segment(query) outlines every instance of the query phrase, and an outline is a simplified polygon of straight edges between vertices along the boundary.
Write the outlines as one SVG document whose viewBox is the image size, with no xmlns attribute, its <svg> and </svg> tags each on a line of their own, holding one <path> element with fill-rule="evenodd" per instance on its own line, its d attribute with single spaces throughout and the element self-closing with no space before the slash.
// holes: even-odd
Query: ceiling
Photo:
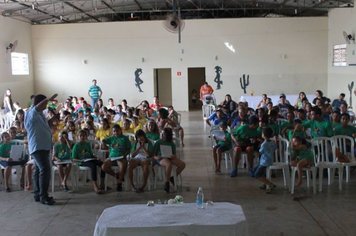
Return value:
<svg viewBox="0 0 356 236">
<path fill-rule="evenodd" d="M 32 24 L 57 24 L 70 23 L 93 22 L 126 21 L 155 20 L 162 20 L 175 9 L 180 9 L 181 18 L 186 19 L 232 18 L 251 17 L 280 17 L 322 16 L 326 16 L 329 9 L 338 8 L 353 7 L 353 0 L 78 0 L 74 1 L 52 0 L 27 0 L 23 1 L 17 0 L 0 0 L 0 13 L 4 16 L 31 23 Z"/>
</svg>

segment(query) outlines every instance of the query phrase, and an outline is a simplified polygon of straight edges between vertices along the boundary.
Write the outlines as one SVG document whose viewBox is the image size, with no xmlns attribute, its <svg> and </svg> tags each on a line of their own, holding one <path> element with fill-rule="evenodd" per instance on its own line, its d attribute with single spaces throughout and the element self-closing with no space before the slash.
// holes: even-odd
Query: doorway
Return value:
<svg viewBox="0 0 356 236">
<path fill-rule="evenodd" d="M 193 110 L 197 110 L 201 109 L 202 103 L 199 99 L 199 94 L 200 88 L 206 81 L 205 71 L 205 67 L 195 67 L 193 68 L 188 68 L 188 84 L 189 104 L 189 111 Z M 193 91 L 197 92 L 195 93 L 195 95 Z M 196 95 L 196 99 L 194 98 Z"/>
<path fill-rule="evenodd" d="M 172 79 L 171 68 L 155 68 L 154 71 L 154 96 L 158 96 L 159 100 L 164 106 L 168 106 L 173 105 L 172 102 Z"/>
</svg>

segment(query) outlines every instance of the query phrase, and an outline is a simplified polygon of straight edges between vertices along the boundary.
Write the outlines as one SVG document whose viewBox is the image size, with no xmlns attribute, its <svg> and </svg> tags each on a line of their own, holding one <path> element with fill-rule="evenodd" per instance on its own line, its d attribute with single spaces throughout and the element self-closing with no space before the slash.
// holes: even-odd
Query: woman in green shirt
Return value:
<svg viewBox="0 0 356 236">
<path fill-rule="evenodd" d="M 104 171 L 117 179 L 117 191 L 122 191 L 122 185 L 127 167 L 127 161 L 126 156 L 130 153 L 131 145 L 129 138 L 123 134 L 121 127 L 117 124 L 112 127 L 112 136 L 108 137 L 103 140 L 103 144 L 109 146 L 109 158 L 105 160 L 105 161 L 102 167 Z M 119 172 L 115 173 L 111 167 L 116 164 L 119 168 Z"/>
<path fill-rule="evenodd" d="M 97 194 L 101 194 L 103 192 L 99 188 L 97 184 L 97 167 L 101 167 L 103 163 L 99 160 L 97 160 L 92 151 L 91 145 L 87 140 L 88 135 L 87 131 L 83 130 L 79 130 L 79 142 L 74 145 L 72 152 L 72 157 L 73 161 L 77 162 L 81 166 L 85 166 L 90 168 L 91 172 L 91 177 L 94 190 Z M 101 171 L 101 176 L 102 180 L 104 178 L 105 172 Z"/>
<path fill-rule="evenodd" d="M 160 136 L 159 133 L 159 129 L 157 123 L 153 120 L 149 120 L 147 124 L 146 125 L 146 136 L 149 140 L 154 141 L 155 141 L 159 140 Z"/>
<path fill-rule="evenodd" d="M 70 161 L 71 159 L 71 148 L 72 144 L 69 140 L 68 137 L 68 133 L 65 131 L 61 131 L 59 134 L 59 142 L 56 143 L 53 148 L 53 154 L 52 161 L 53 159 L 55 165 L 58 167 L 59 175 L 61 181 L 61 185 L 64 190 L 64 191 L 68 191 L 67 182 L 68 177 L 69 177 L 72 165 Z"/>
<path fill-rule="evenodd" d="M 173 141 L 173 132 L 171 128 L 164 128 L 162 132 L 162 138 L 155 143 L 154 148 L 154 156 L 155 162 L 165 168 L 165 182 L 164 189 L 168 194 L 170 190 L 170 182 L 174 185 L 174 179 L 175 178 L 171 177 L 172 165 L 177 166 L 176 173 L 178 176 L 182 172 L 185 167 L 185 162 L 176 157 L 176 147 Z"/>
<path fill-rule="evenodd" d="M 1 135 L 2 142 L 0 144 L 0 163 L 1 167 L 5 168 L 4 173 L 5 182 L 5 186 L 6 192 L 10 192 L 11 190 L 9 186 L 9 181 L 12 171 L 12 166 L 18 165 L 22 165 L 23 166 L 26 162 L 25 160 L 13 161 L 10 157 L 11 148 L 12 144 L 11 141 L 11 137 L 8 132 L 3 132 Z"/>
<path fill-rule="evenodd" d="M 132 152 L 131 154 L 132 158 L 129 165 L 128 170 L 130 184 L 138 193 L 143 192 L 147 183 L 149 173 L 149 169 L 153 152 L 153 148 L 152 144 L 148 139 L 146 136 L 145 132 L 142 130 L 138 130 L 135 134 L 136 143 L 133 145 Z M 136 188 L 133 182 L 133 171 L 137 166 L 142 166 L 143 174 L 143 183 L 141 187 L 140 188 Z"/>
</svg>

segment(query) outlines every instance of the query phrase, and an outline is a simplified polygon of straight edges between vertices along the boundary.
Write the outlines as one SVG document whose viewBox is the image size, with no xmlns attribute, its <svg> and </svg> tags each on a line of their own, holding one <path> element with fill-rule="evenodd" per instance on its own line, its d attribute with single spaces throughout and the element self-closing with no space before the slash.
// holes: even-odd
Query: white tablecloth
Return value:
<svg viewBox="0 0 356 236">
<path fill-rule="evenodd" d="M 239 205 L 228 203 L 215 203 L 203 209 L 198 209 L 194 203 L 185 203 L 181 205 L 163 205 L 147 206 L 143 204 L 120 205 L 105 209 L 97 222 L 95 227 L 94 236 L 131 235 L 143 235 L 147 236 L 168 235 L 190 235 L 194 236 L 223 235 L 248 235 L 248 230 L 245 216 L 242 209 Z"/>
</svg>

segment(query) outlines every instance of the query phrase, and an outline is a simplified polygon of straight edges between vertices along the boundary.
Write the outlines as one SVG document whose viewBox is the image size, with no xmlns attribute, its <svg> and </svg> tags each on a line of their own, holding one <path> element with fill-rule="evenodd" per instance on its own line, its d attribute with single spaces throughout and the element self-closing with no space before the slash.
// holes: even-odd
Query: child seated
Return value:
<svg viewBox="0 0 356 236">
<path fill-rule="evenodd" d="M 151 161 L 150 160 L 152 156 L 153 152 L 153 148 L 152 144 L 148 139 L 146 136 L 145 132 L 142 130 L 138 130 L 135 134 L 136 141 L 132 149 L 132 155 L 131 153 L 132 159 L 130 160 L 129 169 L 129 178 L 130 184 L 139 194 L 139 192 L 143 192 L 147 183 L 147 181 L 149 173 L 149 169 Z M 142 166 L 143 172 L 143 183 L 141 187 L 137 188 L 134 186 L 133 181 L 133 171 L 137 166 Z"/>
<path fill-rule="evenodd" d="M 64 191 L 68 191 L 67 182 L 68 177 L 69 177 L 72 165 L 71 163 L 60 163 L 66 161 L 67 161 L 71 159 L 71 148 L 72 144 L 68 139 L 68 135 L 66 131 L 61 131 L 59 134 L 59 143 L 58 141 L 55 145 L 54 144 L 52 161 L 54 161 L 54 164 L 58 167 L 60 180 L 61 180 L 61 185 Z"/>
<path fill-rule="evenodd" d="M 177 167 L 176 172 L 177 176 L 178 175 L 182 172 L 185 167 L 185 162 L 176 157 L 176 147 L 173 141 L 173 132 L 171 128 L 164 128 L 161 135 L 162 135 L 161 139 L 157 141 L 154 145 L 154 158 L 156 163 L 164 167 L 165 169 L 165 182 L 164 189 L 168 194 L 170 190 L 170 181 L 173 185 L 174 183 L 174 179 L 175 178 L 171 177 L 172 165 L 174 165 Z M 161 149 L 162 147 L 160 146 L 166 146 L 170 147 L 171 156 L 163 156 L 165 155 Z"/>
<path fill-rule="evenodd" d="M 251 176 L 253 173 L 253 164 L 254 152 L 257 151 L 260 143 L 260 136 L 261 136 L 259 128 L 258 130 L 259 121 L 256 116 L 250 116 L 248 125 L 243 125 L 239 127 L 232 131 L 232 139 L 236 146 L 234 147 L 235 154 L 233 158 L 233 169 L 230 175 L 232 177 L 237 177 L 237 168 L 242 152 L 246 152 L 248 160 L 248 166 Z"/>
<path fill-rule="evenodd" d="M 101 167 L 102 163 L 101 161 L 97 160 L 92 151 L 91 145 L 87 139 L 88 135 L 88 133 L 84 130 L 80 130 L 79 133 L 79 142 L 74 145 L 72 152 L 72 157 L 73 161 L 77 162 L 80 166 L 85 166 L 90 168 L 91 172 L 91 179 L 93 186 L 94 190 L 97 194 L 101 194 L 103 192 L 99 188 L 97 184 L 97 167 Z M 101 174 L 101 178 L 103 179 L 105 174 L 103 171 Z"/>
<path fill-rule="evenodd" d="M 146 130 L 146 136 L 149 140 L 154 141 L 156 141 L 160 139 L 159 129 L 157 123 L 153 120 L 152 119 L 148 121 L 145 126 Z"/>
<path fill-rule="evenodd" d="M 304 128 L 302 124 L 301 120 L 297 119 L 295 120 L 294 121 L 294 129 L 292 130 L 288 130 L 287 132 L 287 136 L 289 141 L 292 141 L 293 137 L 295 137 L 297 136 L 303 139 L 307 138 L 306 137 L 306 134 L 304 130 Z"/>
<path fill-rule="evenodd" d="M 260 156 L 259 164 L 255 168 L 253 172 L 253 176 L 255 177 L 264 184 L 264 185 L 259 188 L 264 189 L 266 189 L 266 193 L 271 193 L 272 189 L 276 187 L 271 181 L 266 178 L 266 169 L 267 167 L 272 165 L 273 163 L 273 159 L 276 148 L 276 144 L 270 139 L 273 137 L 273 131 L 271 128 L 267 127 L 268 128 L 263 128 L 262 133 L 262 137 L 264 140 L 259 150 Z"/>
<path fill-rule="evenodd" d="M 221 173 L 221 161 L 222 153 L 231 149 L 231 136 L 229 132 L 227 130 L 227 124 L 224 122 L 220 124 L 220 132 L 221 130 L 224 134 L 224 136 L 222 137 L 218 137 L 213 135 L 214 140 L 215 138 L 216 144 L 213 148 L 213 155 L 215 167 L 215 173 L 217 174 Z"/>
<path fill-rule="evenodd" d="M 296 184 L 296 187 L 300 187 L 302 183 L 302 170 L 303 168 L 307 168 L 312 166 L 314 162 L 314 155 L 312 151 L 308 146 L 305 139 L 303 139 L 299 136 L 295 136 L 292 140 L 291 155 L 291 166 L 297 167 L 298 176 Z"/>
<path fill-rule="evenodd" d="M 27 161 L 20 159 L 23 157 L 19 157 L 19 161 L 15 161 L 10 158 L 11 146 L 12 146 L 11 142 L 11 138 L 9 134 L 7 132 L 3 132 L 1 135 L 2 142 L 0 144 L 0 165 L 4 168 L 5 168 L 4 174 L 5 180 L 5 188 L 6 192 L 10 192 L 11 190 L 9 185 L 9 181 L 12 169 L 12 166 L 20 165 L 23 166 L 26 162 Z"/>
<path fill-rule="evenodd" d="M 102 167 L 102 170 L 109 174 L 117 179 L 117 191 L 122 191 L 122 184 L 125 174 L 127 166 L 127 156 L 130 152 L 131 144 L 128 137 L 124 135 L 122 131 L 120 126 L 116 124 L 112 129 L 112 136 L 108 137 L 103 140 L 103 144 L 108 145 L 109 147 L 109 158 L 105 160 L 105 161 Z M 118 174 L 115 173 L 111 167 L 116 164 L 119 168 Z"/>
</svg>

